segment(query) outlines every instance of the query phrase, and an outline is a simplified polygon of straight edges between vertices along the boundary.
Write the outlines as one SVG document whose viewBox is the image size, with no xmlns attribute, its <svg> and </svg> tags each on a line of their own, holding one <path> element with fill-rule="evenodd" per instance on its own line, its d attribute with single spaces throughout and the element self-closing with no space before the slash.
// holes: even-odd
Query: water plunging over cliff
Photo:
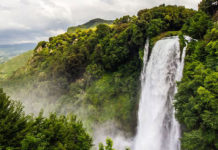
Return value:
<svg viewBox="0 0 218 150">
<path fill-rule="evenodd" d="M 176 81 L 181 80 L 184 65 L 185 49 L 184 50 L 180 60 L 180 52 L 179 39 L 176 35 L 175 37 L 166 38 L 161 40 L 156 43 L 152 50 L 149 60 L 148 59 L 148 41 L 145 47 L 144 58 L 144 64 L 143 69 L 141 75 L 141 94 L 139 106 L 137 135 L 135 136 L 134 150 L 180 150 L 180 128 L 179 124 L 176 120 L 174 114 L 173 99 L 176 92 Z"/>
</svg>

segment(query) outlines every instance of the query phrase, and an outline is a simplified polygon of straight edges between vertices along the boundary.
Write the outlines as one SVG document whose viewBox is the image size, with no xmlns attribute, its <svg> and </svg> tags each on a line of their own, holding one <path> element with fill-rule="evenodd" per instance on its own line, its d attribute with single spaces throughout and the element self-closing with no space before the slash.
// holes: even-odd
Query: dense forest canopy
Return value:
<svg viewBox="0 0 218 150">
<path fill-rule="evenodd" d="M 140 76 L 144 46 L 147 38 L 150 38 L 150 47 L 152 48 L 156 41 L 167 36 L 178 35 L 180 38 L 180 46 L 184 47 L 185 42 L 183 36 L 188 35 L 194 39 L 187 45 L 187 55 L 185 61 L 184 76 L 181 82 L 178 83 L 178 91 L 175 104 L 177 118 L 183 127 L 182 145 L 182 149 L 187 150 L 214 150 L 218 148 L 218 139 L 217 135 L 218 125 L 218 101 L 217 85 L 218 81 L 217 67 L 218 65 L 218 42 L 217 38 L 218 32 L 218 24 L 211 18 L 216 18 L 217 8 L 217 1 L 213 0 L 203 0 L 199 5 L 199 11 L 195 11 L 191 9 L 187 9 L 181 6 L 168 6 L 162 5 L 149 9 L 140 10 L 136 16 L 124 16 L 115 20 L 112 25 L 104 24 L 98 24 L 96 28 L 77 30 L 49 38 L 49 41 L 41 41 L 34 50 L 33 55 L 25 66 L 16 70 L 9 79 L 0 81 L 1 86 L 9 93 L 32 93 L 30 94 L 24 94 L 18 98 L 25 98 L 29 96 L 38 102 L 58 103 L 57 108 L 55 110 L 57 114 L 51 114 L 46 118 L 41 113 L 35 117 L 24 115 L 21 105 L 11 100 L 0 90 L 0 123 L 5 127 L 0 129 L 0 148 L 23 149 L 90 149 L 92 146 L 92 140 L 83 127 L 81 122 L 77 121 L 75 116 L 67 117 L 59 114 L 75 113 L 86 122 L 86 127 L 91 128 L 96 124 L 100 124 L 110 120 L 114 120 L 118 123 L 118 128 L 126 132 L 128 136 L 133 136 L 135 132 L 136 124 L 140 86 L 139 76 Z M 107 145 L 100 144 L 98 149 L 104 149 L 108 150 L 112 149 L 112 142 L 107 139 Z M 83 114 L 78 110 L 83 109 Z M 34 99 L 32 95 L 37 95 Z"/>
<path fill-rule="evenodd" d="M 218 148 L 218 138 L 217 134 L 218 128 L 218 88 L 218 41 L 218 24 L 214 22 L 214 24 L 207 32 L 204 36 L 200 36 L 198 41 L 194 40 L 188 44 L 187 53 L 185 63 L 184 76 L 182 80 L 178 85 L 178 92 L 176 96 L 176 100 L 175 106 L 177 110 L 176 116 L 181 123 L 185 125 L 184 134 L 182 138 L 182 146 L 184 149 L 193 150 L 197 149 L 202 150 L 210 149 L 214 150 Z M 207 23 L 211 24 L 210 20 L 207 20 Z M 191 24 L 188 28 L 193 28 Z M 201 19 L 202 15 L 200 18 L 199 16 L 199 22 Z"/>
<path fill-rule="evenodd" d="M 216 0 L 202 0 L 198 6 L 199 10 L 203 11 L 204 12 L 211 16 L 213 16 L 217 11 L 218 1 Z"/>
</svg>

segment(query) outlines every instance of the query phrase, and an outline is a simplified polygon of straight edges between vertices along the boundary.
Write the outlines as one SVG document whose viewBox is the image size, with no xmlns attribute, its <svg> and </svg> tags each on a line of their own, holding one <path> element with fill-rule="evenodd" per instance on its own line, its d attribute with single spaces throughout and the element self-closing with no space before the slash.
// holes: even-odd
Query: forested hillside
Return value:
<svg viewBox="0 0 218 150">
<path fill-rule="evenodd" d="M 218 22 L 212 23 L 210 20 L 210 18 L 201 12 L 199 12 L 184 25 L 182 31 L 187 34 L 197 39 L 192 41 L 188 45 L 187 53 L 185 63 L 184 76 L 182 80 L 178 85 L 178 92 L 176 96 L 176 100 L 175 106 L 177 110 L 176 116 L 181 123 L 185 125 L 184 130 L 184 134 L 181 140 L 183 149 L 194 150 L 204 150 L 209 149 L 214 150 L 218 148 L 218 137 L 217 133 L 218 129 L 218 66 Z M 206 29 L 209 27 L 208 31 Z"/>
<path fill-rule="evenodd" d="M 218 32 L 217 15 L 217 11 L 214 5 L 215 0 L 203 0 L 199 6 L 199 11 L 196 11 L 182 7 L 161 5 L 153 8 L 140 10 L 136 16 L 124 16 L 115 20 L 112 25 L 102 24 L 97 25 L 95 29 L 90 29 L 76 30 L 76 32 L 68 32 L 54 37 L 50 37 L 48 41 L 41 41 L 34 50 L 33 55 L 29 60 L 25 66 L 18 69 L 6 80 L 0 81 L 0 86 L 14 99 L 19 100 L 29 107 L 24 109 L 26 113 L 35 113 L 35 117 L 23 115 L 22 109 L 9 100 L 1 90 L 0 108 L 0 124 L 4 123 L 6 128 L 0 129 L 0 148 L 4 149 L 8 147 L 28 149 L 32 148 L 51 149 L 57 148 L 64 149 L 90 149 L 92 141 L 88 134 L 84 130 L 81 123 L 77 121 L 75 116 L 68 118 L 62 115 L 73 113 L 77 115 L 84 123 L 84 127 L 92 134 L 96 125 L 102 124 L 108 121 L 113 121 L 118 129 L 124 132 L 126 137 L 131 137 L 135 134 L 140 86 L 140 82 L 139 78 L 142 66 L 144 47 L 146 39 L 150 38 L 150 53 L 156 41 L 167 36 L 179 36 L 181 49 L 186 46 L 183 35 L 189 35 L 193 39 L 187 46 L 187 55 L 185 59 L 184 76 L 181 82 L 178 83 L 178 91 L 175 104 L 177 118 L 182 125 L 183 135 L 181 139 L 183 150 L 214 150 L 218 148 L 218 139 L 217 135 L 218 125 L 218 95 L 217 91 L 218 83 L 218 42 L 217 38 Z M 48 118 L 43 117 L 40 111 L 43 107 Z M 7 115 L 16 117 L 15 121 L 12 119 L 4 120 Z M 17 123 L 18 130 L 14 129 L 13 122 Z M 20 139 L 12 139 L 10 133 L 17 134 L 13 137 Z M 49 115 L 49 111 L 54 111 L 57 113 Z M 74 133 L 69 136 L 68 131 Z M 109 146 L 111 141 L 107 140 Z M 101 150 L 104 146 L 100 144 Z M 70 139 L 74 139 L 72 144 Z M 10 125 L 10 129 L 6 124 Z M 77 137 L 79 141 L 77 144 Z"/>
<path fill-rule="evenodd" d="M 58 102 L 58 113 L 64 113 L 71 112 L 78 113 L 75 108 L 79 109 L 85 107 L 87 114 L 83 115 L 90 120 L 96 122 L 102 123 L 108 120 L 115 120 L 124 130 L 133 132 L 136 124 L 136 116 L 140 84 L 139 79 L 142 61 L 144 46 L 147 37 L 151 38 L 156 36 L 163 32 L 170 31 L 176 31 L 180 30 L 186 21 L 195 14 L 195 11 L 183 7 L 171 6 L 166 6 L 162 5 L 151 9 L 145 9 L 138 12 L 138 16 L 126 16 L 115 20 L 113 26 L 109 26 L 105 24 L 98 25 L 95 30 L 79 30 L 75 33 L 67 33 L 49 38 L 49 42 L 41 41 L 35 49 L 33 57 L 29 61 L 26 67 L 19 70 L 12 76 L 10 81 L 3 82 L 6 91 L 17 94 L 18 90 L 23 95 L 15 96 L 26 100 L 28 96 L 35 97 L 31 95 L 38 95 L 36 101 L 50 101 L 47 105 L 51 102 Z M 20 86 L 28 86 L 27 93 L 25 88 L 20 88 Z M 172 34 L 165 34 L 169 36 Z"/>
</svg>

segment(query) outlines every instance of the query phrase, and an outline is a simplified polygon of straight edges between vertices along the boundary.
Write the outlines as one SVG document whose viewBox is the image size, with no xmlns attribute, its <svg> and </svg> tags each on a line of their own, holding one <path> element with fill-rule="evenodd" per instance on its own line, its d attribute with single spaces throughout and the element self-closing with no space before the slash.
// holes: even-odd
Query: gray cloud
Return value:
<svg viewBox="0 0 218 150">
<path fill-rule="evenodd" d="M 201 0 L 78 0 L 13 0 L 1 0 L 0 9 L 0 44 L 18 43 L 31 42 L 37 42 L 40 40 L 46 40 L 49 36 L 53 36 L 60 33 L 66 31 L 67 27 L 80 24 L 94 18 L 114 19 L 121 16 L 129 14 L 130 15 L 135 15 L 138 10 L 145 8 L 150 8 L 164 3 L 174 5 L 183 5 L 189 8 L 197 9 L 197 5 Z"/>
</svg>

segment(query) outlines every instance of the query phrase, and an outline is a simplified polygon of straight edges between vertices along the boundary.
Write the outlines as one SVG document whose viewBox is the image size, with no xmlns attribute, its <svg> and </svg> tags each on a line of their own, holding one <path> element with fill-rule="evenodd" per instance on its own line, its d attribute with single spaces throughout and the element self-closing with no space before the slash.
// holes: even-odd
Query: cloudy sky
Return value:
<svg viewBox="0 0 218 150">
<path fill-rule="evenodd" d="M 189 8 L 197 9 L 197 5 L 202 0 L 1 0 L 0 7 L 0 45 L 5 44 L 24 43 L 37 42 L 41 40 L 47 40 L 49 36 L 57 35 L 66 31 L 69 26 L 81 24 L 93 18 L 114 19 L 121 16 L 129 14 L 130 15 L 135 15 L 138 10 L 145 8 L 150 8 L 164 3 L 174 5 L 181 5 L 185 6 Z"/>
</svg>

